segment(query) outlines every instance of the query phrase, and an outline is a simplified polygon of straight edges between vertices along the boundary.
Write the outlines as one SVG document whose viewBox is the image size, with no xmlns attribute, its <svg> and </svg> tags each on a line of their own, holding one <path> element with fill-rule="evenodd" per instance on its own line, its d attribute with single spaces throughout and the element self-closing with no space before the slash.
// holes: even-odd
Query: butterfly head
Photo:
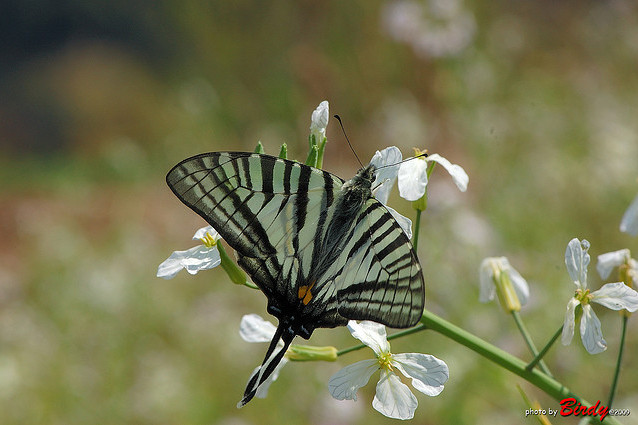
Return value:
<svg viewBox="0 0 638 425">
<path fill-rule="evenodd" d="M 343 190 L 355 190 L 365 188 L 370 189 L 374 180 L 374 175 L 377 168 L 372 164 L 370 164 L 361 168 L 352 179 L 346 181 L 342 187 Z"/>
</svg>

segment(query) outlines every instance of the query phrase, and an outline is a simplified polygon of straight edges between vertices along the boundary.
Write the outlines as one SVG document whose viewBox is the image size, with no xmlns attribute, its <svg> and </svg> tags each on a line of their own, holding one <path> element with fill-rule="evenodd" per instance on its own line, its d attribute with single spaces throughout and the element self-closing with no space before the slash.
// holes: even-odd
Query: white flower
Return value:
<svg viewBox="0 0 638 425">
<path fill-rule="evenodd" d="M 185 251 L 175 251 L 163 262 L 158 266 L 157 276 L 166 279 L 172 279 L 180 270 L 185 269 L 191 274 L 195 274 L 199 271 L 213 268 L 217 266 L 221 263 L 220 255 L 216 244 L 221 237 L 211 226 L 207 226 L 198 230 L 193 237 L 194 240 L 201 240 L 204 245 L 199 245 Z"/>
<path fill-rule="evenodd" d="M 461 192 L 465 192 L 467 190 L 467 186 L 469 182 L 469 177 L 465 171 L 461 166 L 457 164 L 453 164 L 448 160 L 437 153 L 430 155 L 426 158 L 426 162 L 433 161 L 439 164 L 444 167 L 446 171 L 450 174 L 455 184 Z"/>
<path fill-rule="evenodd" d="M 442 361 L 431 355 L 416 353 L 392 354 L 386 336 L 386 331 L 383 325 L 367 321 L 360 322 L 350 321 L 348 327 L 352 335 L 370 347 L 378 358 L 360 361 L 346 367 L 332 376 L 329 381 L 329 390 L 332 396 L 339 400 L 349 399 L 356 400 L 357 390 L 367 384 L 370 378 L 376 371 L 380 369 L 380 379 L 376 388 L 376 394 L 372 403 L 374 408 L 387 417 L 398 419 L 412 419 L 419 402 L 409 389 L 395 373 L 395 369 L 401 372 L 404 376 L 411 378 L 413 387 L 423 393 L 430 396 L 436 396 L 444 389 L 444 385 L 450 375 L 447 365 Z"/>
<path fill-rule="evenodd" d="M 438 163 L 450 174 L 454 182 L 460 191 L 465 192 L 469 181 L 469 177 L 463 168 L 456 164 L 452 164 L 450 161 L 438 154 L 433 154 L 426 157 L 422 157 L 402 163 L 398 174 L 398 184 L 400 195 L 405 199 L 411 201 L 415 201 L 419 199 L 423 196 L 427 182 L 427 172 L 428 162 L 431 161 Z"/>
<path fill-rule="evenodd" d="M 404 230 L 408 237 L 412 238 L 411 220 L 403 216 L 387 205 L 389 194 L 397 177 L 400 196 L 409 201 L 415 201 L 423 197 L 428 180 L 427 175 L 427 161 L 433 161 L 442 165 L 451 175 L 458 188 L 462 191 L 466 190 L 469 179 L 463 168 L 456 164 L 452 164 L 446 159 L 437 154 L 410 160 L 402 162 L 402 155 L 398 147 L 392 146 L 381 151 L 377 151 L 370 162 L 376 168 L 375 179 L 372 185 L 375 198 L 384 204 Z"/>
<path fill-rule="evenodd" d="M 638 236 L 638 196 L 637 195 L 624 214 L 621 221 L 620 227 L 620 231 L 627 233 L 633 236 Z"/>
<path fill-rule="evenodd" d="M 608 283 L 598 290 L 591 293 L 587 286 L 587 267 L 591 259 L 587 252 L 590 246 L 587 240 L 580 241 L 574 237 L 569 243 L 565 255 L 565 261 L 568 272 L 576 287 L 576 292 L 574 296 L 568 303 L 561 340 L 564 345 L 568 345 L 573 337 L 575 325 L 575 312 L 578 305 L 582 306 L 582 316 L 580 320 L 580 331 L 582 341 L 587 351 L 591 354 L 596 354 L 606 350 L 607 346 L 602 334 L 600 322 L 591 307 L 591 302 L 595 302 L 613 310 L 625 309 L 631 312 L 638 310 L 638 293 L 621 282 Z"/>
<path fill-rule="evenodd" d="M 602 279 L 607 279 L 614 268 L 619 268 L 620 279 L 624 281 L 624 283 L 633 287 L 638 287 L 638 261 L 632 258 L 629 249 L 624 249 L 607 253 L 598 256 L 597 270 Z"/>
<path fill-rule="evenodd" d="M 399 170 L 402 157 L 400 150 L 396 147 L 392 146 L 381 151 L 377 151 L 369 163 L 374 165 L 376 170 L 375 175 L 375 179 L 372 185 L 373 191 L 375 198 L 384 204 L 384 205 L 403 229 L 409 239 L 412 237 L 412 223 L 410 219 L 400 214 L 395 210 L 387 205 L 390 191 L 397 177 Z"/>
<path fill-rule="evenodd" d="M 265 320 L 256 314 L 243 315 L 240 325 L 239 333 L 242 339 L 247 342 L 270 342 L 275 334 L 276 328 L 273 324 Z M 281 361 L 275 368 L 271 375 L 258 387 L 256 392 L 255 397 L 260 398 L 266 398 L 269 387 L 278 377 L 281 370 L 288 361 L 287 357 L 283 357 Z M 277 352 L 284 344 L 281 338 L 277 344 Z M 252 379 L 253 375 L 258 372 L 259 366 L 253 370 L 248 382 Z"/>
<path fill-rule="evenodd" d="M 398 173 L 398 187 L 400 196 L 409 201 L 415 201 L 421 198 L 425 193 L 426 186 L 428 182 L 427 171 L 427 162 L 425 157 L 420 157 L 401 163 Z"/>
<path fill-rule="evenodd" d="M 310 129 L 311 135 L 315 135 L 315 143 L 320 144 L 326 136 L 326 128 L 328 124 L 329 116 L 329 105 L 328 101 L 323 100 L 313 112 L 311 118 L 311 122 Z"/>
<path fill-rule="evenodd" d="M 529 297 L 529 288 L 526 281 L 509 263 L 506 257 L 490 257 L 484 259 L 481 264 L 479 270 L 480 289 L 479 296 L 479 301 L 485 303 L 493 300 L 498 289 L 500 293 L 499 297 L 504 300 L 512 299 L 514 294 L 516 295 L 518 307 L 516 311 L 520 310 L 520 305 L 525 305 Z M 512 288 L 514 292 L 512 295 Z"/>
</svg>

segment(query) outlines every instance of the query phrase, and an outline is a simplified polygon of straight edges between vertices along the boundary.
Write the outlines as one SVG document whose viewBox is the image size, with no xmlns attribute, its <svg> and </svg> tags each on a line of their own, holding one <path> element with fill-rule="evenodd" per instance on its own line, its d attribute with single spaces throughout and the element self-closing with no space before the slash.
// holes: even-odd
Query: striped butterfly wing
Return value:
<svg viewBox="0 0 638 425">
<path fill-rule="evenodd" d="M 366 201 L 357 218 L 356 224 L 344 247 L 344 254 L 340 258 L 344 264 L 340 266 L 342 270 L 336 282 L 338 289 L 339 312 L 342 316 L 355 320 L 371 320 L 396 328 L 403 328 L 414 326 L 421 318 L 425 302 L 423 273 L 410 241 L 400 226 L 382 203 L 371 197 Z"/>
<path fill-rule="evenodd" d="M 421 316 L 424 304 L 424 283 L 421 269 L 408 238 L 386 208 L 370 195 L 372 168 L 363 169 L 345 185 L 341 179 L 327 172 L 295 162 L 264 155 L 239 152 L 214 152 L 188 158 L 177 165 L 167 174 L 167 183 L 178 198 L 212 225 L 237 253 L 238 261 L 268 298 L 268 311 L 279 319 L 279 326 L 260 369 L 252 376 L 240 405 L 247 403 L 254 395 L 258 387 L 272 372 L 296 334 L 308 339 L 315 328 L 345 325 L 349 319 L 376 321 L 394 327 L 409 327 L 417 323 Z M 284 348 L 277 349 L 277 341 L 284 340 Z M 359 179 L 364 173 L 369 178 Z"/>
</svg>

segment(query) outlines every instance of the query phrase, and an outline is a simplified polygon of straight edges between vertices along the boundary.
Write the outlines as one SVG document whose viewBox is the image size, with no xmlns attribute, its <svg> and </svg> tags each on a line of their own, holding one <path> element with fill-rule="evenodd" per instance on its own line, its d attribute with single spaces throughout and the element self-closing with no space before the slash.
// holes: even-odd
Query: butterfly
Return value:
<svg viewBox="0 0 638 425">
<path fill-rule="evenodd" d="M 168 186 L 181 201 L 207 221 L 235 251 L 238 263 L 268 298 L 267 311 L 278 319 L 279 324 L 262 363 L 250 378 L 238 408 L 249 402 L 282 359 L 295 335 L 308 339 L 316 328 L 330 328 L 346 325 L 349 320 L 370 320 L 395 328 L 413 327 L 421 318 L 425 301 L 422 269 L 409 239 L 387 208 L 371 194 L 376 169 L 372 164 L 362 167 L 351 180 L 345 181 L 329 172 L 296 162 L 267 155 L 243 152 L 211 152 L 187 158 L 171 169 L 166 178 Z"/>
</svg>

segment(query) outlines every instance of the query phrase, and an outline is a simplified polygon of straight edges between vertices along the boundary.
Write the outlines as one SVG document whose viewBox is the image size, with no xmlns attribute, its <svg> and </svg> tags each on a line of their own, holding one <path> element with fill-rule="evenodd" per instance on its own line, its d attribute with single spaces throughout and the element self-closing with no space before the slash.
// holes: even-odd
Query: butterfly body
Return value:
<svg viewBox="0 0 638 425">
<path fill-rule="evenodd" d="M 352 320 L 372 320 L 393 327 L 409 327 L 417 323 L 421 316 L 424 303 L 424 284 L 421 269 L 408 238 L 385 207 L 372 196 L 375 167 L 371 165 L 362 168 L 352 179 L 345 182 L 328 172 L 298 163 L 266 155 L 237 152 L 213 152 L 186 159 L 174 167 L 167 175 L 167 183 L 179 199 L 205 219 L 236 252 L 238 263 L 268 298 L 268 312 L 278 319 L 279 325 L 261 366 L 250 379 L 240 406 L 248 402 L 281 360 L 287 348 L 297 334 L 307 340 L 316 328 L 341 326 Z"/>
</svg>

